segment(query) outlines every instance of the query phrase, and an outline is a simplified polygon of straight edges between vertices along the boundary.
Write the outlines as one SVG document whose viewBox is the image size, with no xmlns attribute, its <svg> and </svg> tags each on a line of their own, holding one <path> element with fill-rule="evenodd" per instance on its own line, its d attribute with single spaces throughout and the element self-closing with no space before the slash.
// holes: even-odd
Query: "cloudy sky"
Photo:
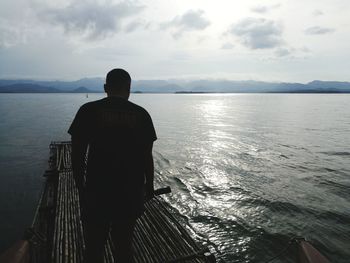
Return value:
<svg viewBox="0 0 350 263">
<path fill-rule="evenodd" d="M 142 0 L 136 1 L 102 0 L 0 0 L 0 78 L 62 79 L 67 80 L 104 76 L 109 69 L 119 67 L 127 69 L 134 79 L 220 79 L 243 80 L 249 79 L 271 81 L 307 82 L 315 79 L 328 80 L 350 81 L 350 0 L 344 0 L 192 0 Z"/>
</svg>

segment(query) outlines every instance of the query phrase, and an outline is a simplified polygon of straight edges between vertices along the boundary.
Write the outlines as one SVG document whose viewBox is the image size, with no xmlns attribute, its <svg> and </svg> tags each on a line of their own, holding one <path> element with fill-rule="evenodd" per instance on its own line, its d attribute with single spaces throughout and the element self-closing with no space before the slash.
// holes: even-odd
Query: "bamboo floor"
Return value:
<svg viewBox="0 0 350 263">
<path fill-rule="evenodd" d="M 31 236 L 31 262 L 38 263 L 44 262 L 61 263 L 81 263 L 84 247 L 84 233 L 80 217 L 80 210 L 78 194 L 73 178 L 71 166 L 71 142 L 51 142 L 50 149 L 49 169 L 43 174 L 46 178 L 39 203 L 29 235 Z M 170 206 L 160 197 L 156 197 L 145 204 L 147 211 L 138 219 L 133 237 L 134 259 L 136 263 L 191 262 L 196 263 L 215 262 L 215 258 L 208 248 L 202 246 L 195 242 L 186 229 L 179 221 Z M 114 263 L 113 244 L 109 236 L 105 246 L 105 263 Z"/>
</svg>

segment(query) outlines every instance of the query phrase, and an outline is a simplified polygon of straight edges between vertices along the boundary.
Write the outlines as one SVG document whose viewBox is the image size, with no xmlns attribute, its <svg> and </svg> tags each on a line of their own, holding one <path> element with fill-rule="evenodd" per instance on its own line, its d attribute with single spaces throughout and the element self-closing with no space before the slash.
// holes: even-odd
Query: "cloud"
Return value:
<svg viewBox="0 0 350 263">
<path fill-rule="evenodd" d="M 136 31 L 136 30 L 141 28 L 145 28 L 148 26 L 143 22 L 138 20 L 134 20 L 136 21 L 133 21 L 128 24 L 124 27 L 124 31 L 127 33 L 130 33 Z"/>
<path fill-rule="evenodd" d="M 305 46 L 299 49 L 301 52 L 307 53 L 310 53 L 311 51 L 311 49 Z"/>
<path fill-rule="evenodd" d="M 24 43 L 25 41 L 25 36 L 26 35 L 22 34 L 22 30 L 19 28 L 14 27 L 2 21 L 2 23 L 0 23 L 0 48 L 8 48 L 18 44 L 19 43 Z"/>
<path fill-rule="evenodd" d="M 306 34 L 309 35 L 321 35 L 335 32 L 335 29 L 331 28 L 315 26 L 313 27 L 307 28 L 305 31 Z"/>
<path fill-rule="evenodd" d="M 316 9 L 318 10 L 314 10 L 313 15 L 316 16 L 320 16 L 324 15 L 324 12 L 320 10 Z"/>
<path fill-rule="evenodd" d="M 0 48 L 8 48 L 20 45 L 24 45 L 31 39 L 38 36 L 37 24 L 30 20 L 23 18 L 23 20 L 19 19 L 7 19 L 2 18 L 0 13 Z"/>
<path fill-rule="evenodd" d="M 293 50 L 286 48 L 277 48 L 274 53 L 276 53 L 274 54 L 278 57 L 286 57 L 290 55 L 291 55 Z"/>
<path fill-rule="evenodd" d="M 282 40 L 281 36 L 282 32 L 281 26 L 274 21 L 262 18 L 245 18 L 240 21 L 236 24 L 232 25 L 228 32 L 229 33 L 240 38 L 242 44 L 249 48 L 254 49 L 266 49 L 278 47 L 282 44 Z"/>
<path fill-rule="evenodd" d="M 108 1 L 106 3 L 102 4 L 96 1 L 76 1 L 63 8 L 48 8 L 40 12 L 39 16 L 43 18 L 50 23 L 62 27 L 66 33 L 79 35 L 91 40 L 96 40 L 105 38 L 108 36 L 120 31 L 122 20 L 139 13 L 144 9 L 144 6 L 137 5 L 129 1 L 122 2 L 115 4 Z"/>
<path fill-rule="evenodd" d="M 7 0 L 3 0 L 0 4 L 0 48 L 9 48 L 21 45 L 24 45 L 33 38 L 37 38 L 38 32 L 40 35 L 40 24 L 38 25 L 36 18 L 32 11 L 30 3 L 28 3 L 32 1 Z"/>
<path fill-rule="evenodd" d="M 280 4 L 277 4 L 273 5 L 266 5 L 268 6 L 261 5 L 255 6 L 250 9 L 253 12 L 257 13 L 264 14 L 272 10 L 280 7 Z"/>
<path fill-rule="evenodd" d="M 172 54 L 171 54 L 170 58 L 171 60 L 175 60 L 184 61 L 189 60 L 191 59 L 191 55 L 189 53 L 182 51 L 177 51 Z"/>
<path fill-rule="evenodd" d="M 172 36 L 177 37 L 181 36 L 183 32 L 188 31 L 198 31 L 206 29 L 211 23 L 210 21 L 203 16 L 205 11 L 201 10 L 190 10 L 183 14 L 184 15 L 177 16 L 172 20 L 170 22 L 164 23 L 160 27 L 164 29 L 173 28 L 175 29 L 174 35 Z"/>
<path fill-rule="evenodd" d="M 224 43 L 221 47 L 221 49 L 227 50 L 235 48 L 234 47 L 234 45 L 228 42 L 226 43 Z"/>
</svg>

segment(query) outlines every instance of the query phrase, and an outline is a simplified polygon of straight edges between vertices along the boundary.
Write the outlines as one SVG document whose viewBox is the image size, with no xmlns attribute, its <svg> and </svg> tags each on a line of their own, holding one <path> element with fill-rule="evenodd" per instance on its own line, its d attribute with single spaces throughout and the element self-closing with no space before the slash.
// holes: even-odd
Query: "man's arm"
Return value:
<svg viewBox="0 0 350 263">
<path fill-rule="evenodd" d="M 146 157 L 145 155 L 146 161 L 145 173 L 146 181 L 146 200 L 147 200 L 151 199 L 154 195 L 154 165 L 152 151 L 153 146 L 153 142 L 149 144 L 146 150 Z"/>
<path fill-rule="evenodd" d="M 84 175 L 85 163 L 85 159 L 88 143 L 87 141 L 76 136 L 72 136 L 71 141 L 72 139 L 72 164 L 73 174 L 76 186 L 78 189 L 80 197 L 81 197 L 82 192 L 84 185 L 84 180 L 83 182 Z"/>
</svg>

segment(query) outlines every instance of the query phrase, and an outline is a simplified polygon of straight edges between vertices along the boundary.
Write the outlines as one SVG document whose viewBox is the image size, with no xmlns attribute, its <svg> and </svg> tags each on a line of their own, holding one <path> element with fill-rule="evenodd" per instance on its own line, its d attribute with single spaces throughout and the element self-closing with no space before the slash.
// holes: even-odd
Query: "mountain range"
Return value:
<svg viewBox="0 0 350 263">
<path fill-rule="evenodd" d="M 306 84 L 298 83 L 272 82 L 266 82 L 249 80 L 245 81 L 217 80 L 137 80 L 132 82 L 132 92 L 141 93 L 350 93 L 350 82 L 328 81 L 323 81 L 315 80 Z M 103 92 L 104 78 L 84 78 L 76 81 L 57 81 L 19 80 L 12 80 L 0 79 L 0 93 L 94 93 Z"/>
</svg>

